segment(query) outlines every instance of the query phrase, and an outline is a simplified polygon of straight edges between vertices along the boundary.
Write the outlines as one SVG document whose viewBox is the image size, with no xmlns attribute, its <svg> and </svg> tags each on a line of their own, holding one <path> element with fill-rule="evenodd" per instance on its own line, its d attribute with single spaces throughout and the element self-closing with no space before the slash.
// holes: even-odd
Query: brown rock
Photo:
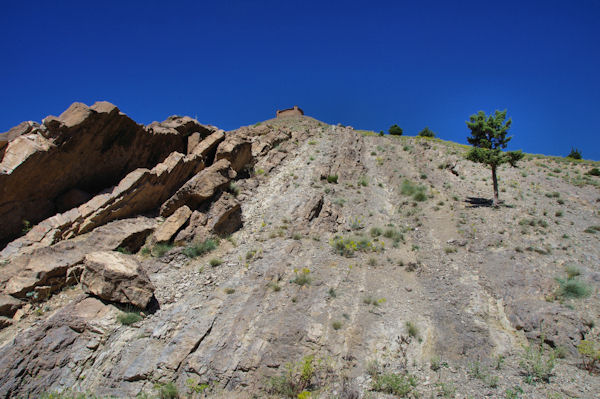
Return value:
<svg viewBox="0 0 600 399">
<path fill-rule="evenodd" d="M 191 154 L 203 157 L 207 162 L 207 164 L 212 163 L 216 152 L 219 145 L 225 138 L 225 134 L 223 130 L 218 130 L 213 133 L 200 142 L 192 149 Z"/>
<path fill-rule="evenodd" d="M 68 283 L 74 266 L 80 264 L 87 253 L 99 250 L 113 250 L 127 245 L 134 238 L 142 242 L 153 230 L 156 223 L 153 219 L 141 217 L 133 219 L 119 220 L 101 227 L 86 235 L 79 237 L 75 240 L 63 241 L 51 246 L 34 249 L 30 252 L 14 256 L 9 264 L 3 267 L 0 277 L 0 292 L 22 298 L 39 286 L 50 286 L 52 292 L 59 290 Z"/>
<path fill-rule="evenodd" d="M 190 217 L 192 213 L 189 207 L 184 205 L 178 209 L 170 216 L 156 229 L 154 234 L 154 238 L 156 242 L 166 242 L 171 240 L 171 239 L 183 225 L 187 222 Z"/>
<path fill-rule="evenodd" d="M 0 316 L 12 317 L 18 309 L 24 305 L 25 303 L 9 295 L 0 294 Z"/>
<path fill-rule="evenodd" d="M 13 320 L 9 318 L 4 316 L 0 316 L 0 330 L 1 330 L 12 325 L 13 321 Z"/>
<path fill-rule="evenodd" d="M 253 160 L 252 151 L 252 146 L 249 140 L 245 136 L 236 134 L 229 134 L 222 143 L 218 146 L 215 157 L 215 161 L 226 159 L 230 162 L 231 168 L 237 172 L 241 170 Z"/>
<path fill-rule="evenodd" d="M 192 209 L 198 208 L 198 206 L 212 197 L 219 191 L 226 187 L 230 180 L 236 176 L 236 172 L 232 170 L 229 160 L 223 159 L 218 161 L 209 167 L 201 171 L 188 181 L 172 196 L 161 206 L 160 214 L 164 217 L 167 217 L 174 213 L 177 209 L 184 205 L 188 206 Z"/>
<path fill-rule="evenodd" d="M 142 308 L 146 307 L 152 298 L 154 291 L 154 287 L 142 267 L 132 255 L 126 255 L 118 252 L 98 251 L 86 255 L 84 261 L 84 270 L 81 276 L 81 282 L 83 290 L 105 300 L 133 305 Z"/>
<path fill-rule="evenodd" d="M 217 201 L 211 205 L 208 215 L 207 228 L 212 232 L 219 235 L 225 235 L 230 234 L 238 230 L 242 225 L 242 217 L 241 206 L 238 200 L 230 194 L 224 192 Z"/>
<path fill-rule="evenodd" d="M 209 233 L 205 226 L 207 222 L 207 215 L 203 213 L 196 210 L 192 214 L 186 227 L 178 233 L 174 240 L 174 243 L 189 242 L 195 239 L 198 241 L 203 241 L 208 237 Z"/>
<path fill-rule="evenodd" d="M 207 134 L 217 128 L 209 128 L 187 120 L 172 120 L 168 121 L 171 130 L 156 132 L 151 128 L 146 129 L 123 114 L 114 105 L 104 102 L 100 102 L 91 107 L 76 102 L 59 117 L 47 117 L 42 124 L 22 124 L 2 136 L 13 138 L 9 141 L 1 140 L 6 143 L 0 167 L 0 246 L 21 233 L 23 219 L 34 224 L 56 213 L 56 200 L 62 194 L 75 187 L 90 193 L 96 193 L 115 184 L 126 174 L 140 167 L 152 167 L 174 151 L 186 152 L 188 131 L 205 129 Z"/>
<path fill-rule="evenodd" d="M 56 205 L 56 209 L 60 212 L 64 212 L 80 205 L 90 200 L 92 197 L 90 194 L 82 190 L 76 188 L 72 188 L 65 193 L 59 196 L 55 201 Z"/>
</svg>

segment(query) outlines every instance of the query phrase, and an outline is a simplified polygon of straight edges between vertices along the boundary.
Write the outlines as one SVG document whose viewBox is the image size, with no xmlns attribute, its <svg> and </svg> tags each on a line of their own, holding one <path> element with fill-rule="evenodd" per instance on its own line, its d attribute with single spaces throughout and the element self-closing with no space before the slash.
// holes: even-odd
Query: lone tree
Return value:
<svg viewBox="0 0 600 399">
<path fill-rule="evenodd" d="M 582 156 L 580 151 L 576 148 L 572 148 L 570 153 L 567 156 L 567 158 L 578 159 L 582 159 Z"/>
<path fill-rule="evenodd" d="M 494 115 L 486 116 L 485 112 L 481 111 L 470 116 L 470 120 L 466 122 L 467 126 L 471 131 L 471 137 L 466 138 L 473 147 L 467 154 L 466 158 L 471 161 L 488 165 L 491 167 L 494 193 L 493 206 L 498 207 L 498 196 L 497 167 L 504 163 L 509 163 L 511 166 L 516 167 L 516 163 L 523 158 L 523 152 L 519 151 L 502 152 L 512 137 L 506 137 L 508 131 L 511 126 L 512 121 L 510 118 L 505 122 L 507 111 L 500 111 L 496 110 Z"/>
<path fill-rule="evenodd" d="M 401 128 L 396 124 L 395 124 L 391 126 L 388 131 L 390 135 L 402 135 L 403 133 L 403 129 Z"/>
</svg>

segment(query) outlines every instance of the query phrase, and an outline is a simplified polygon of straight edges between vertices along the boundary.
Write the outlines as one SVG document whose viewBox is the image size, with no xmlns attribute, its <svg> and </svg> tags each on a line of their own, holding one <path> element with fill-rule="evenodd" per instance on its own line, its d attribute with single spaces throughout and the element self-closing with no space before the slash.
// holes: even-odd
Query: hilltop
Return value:
<svg viewBox="0 0 600 399">
<path fill-rule="evenodd" d="M 492 208 L 490 170 L 463 159 L 468 147 L 432 138 L 381 135 L 299 116 L 272 119 L 227 132 L 187 117 L 174 117 L 145 126 L 137 124 L 109 103 L 74 104 L 62 116 L 18 125 L 0 147 L 0 213 L 6 221 L 0 231 L 5 244 L 0 256 L 0 397 L 25 397 L 70 390 L 104 397 L 177 397 L 300 397 L 305 391 L 322 398 L 451 397 L 596 398 L 600 392 L 597 370 L 585 370 L 578 348 L 583 340 L 600 343 L 600 297 L 600 177 L 588 174 L 598 163 L 528 154 L 518 168 L 499 168 L 501 207 Z"/>
</svg>

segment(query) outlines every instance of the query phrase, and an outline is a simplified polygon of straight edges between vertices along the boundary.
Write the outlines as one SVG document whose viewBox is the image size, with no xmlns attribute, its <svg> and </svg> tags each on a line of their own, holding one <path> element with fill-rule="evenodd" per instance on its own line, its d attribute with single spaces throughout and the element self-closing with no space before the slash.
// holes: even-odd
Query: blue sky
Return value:
<svg viewBox="0 0 600 399">
<path fill-rule="evenodd" d="M 566 155 L 573 146 L 581 150 L 584 158 L 600 160 L 600 22 L 600 1 L 371 1 L 367 2 L 305 1 L 204 1 L 6 2 L 0 14 L 0 131 L 4 131 L 24 120 L 40 120 L 48 114 L 59 114 L 73 102 L 110 101 L 141 124 L 163 119 L 172 114 L 196 116 L 201 121 L 229 130 L 273 117 L 276 109 L 299 105 L 307 114 L 323 121 L 379 131 L 397 122 L 411 136 L 427 125 L 443 139 L 466 143 L 468 116 L 480 110 L 506 109 L 513 120 L 511 149 L 554 155 Z"/>
</svg>

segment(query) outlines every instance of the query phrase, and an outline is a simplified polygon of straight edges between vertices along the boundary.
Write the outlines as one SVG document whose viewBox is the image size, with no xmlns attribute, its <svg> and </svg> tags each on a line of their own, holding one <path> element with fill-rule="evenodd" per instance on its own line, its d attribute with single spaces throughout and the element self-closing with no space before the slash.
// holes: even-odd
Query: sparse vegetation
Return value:
<svg viewBox="0 0 600 399">
<path fill-rule="evenodd" d="M 332 183 L 337 184 L 338 180 L 338 175 L 328 175 L 327 177 L 327 181 L 328 183 Z"/>
<path fill-rule="evenodd" d="M 549 382 L 552 375 L 555 364 L 555 355 L 553 351 L 545 350 L 543 337 L 542 336 L 538 345 L 531 344 L 527 346 L 520 362 L 521 367 L 527 383 L 533 384 L 537 382 Z"/>
<path fill-rule="evenodd" d="M 186 256 L 190 258 L 194 258 L 205 254 L 217 248 L 218 242 L 214 239 L 209 238 L 202 242 L 198 243 L 193 243 L 189 245 L 185 248 L 183 252 Z"/>
<path fill-rule="evenodd" d="M 300 270 L 295 269 L 294 271 L 295 277 L 291 281 L 291 282 L 301 286 L 310 285 L 312 281 L 312 279 L 310 276 L 310 270 L 307 268 L 303 268 Z"/>
<path fill-rule="evenodd" d="M 117 315 L 117 320 L 123 325 L 130 325 L 142 320 L 144 318 L 138 313 L 140 312 L 128 311 L 124 311 L 126 312 L 122 312 Z"/>
</svg>

